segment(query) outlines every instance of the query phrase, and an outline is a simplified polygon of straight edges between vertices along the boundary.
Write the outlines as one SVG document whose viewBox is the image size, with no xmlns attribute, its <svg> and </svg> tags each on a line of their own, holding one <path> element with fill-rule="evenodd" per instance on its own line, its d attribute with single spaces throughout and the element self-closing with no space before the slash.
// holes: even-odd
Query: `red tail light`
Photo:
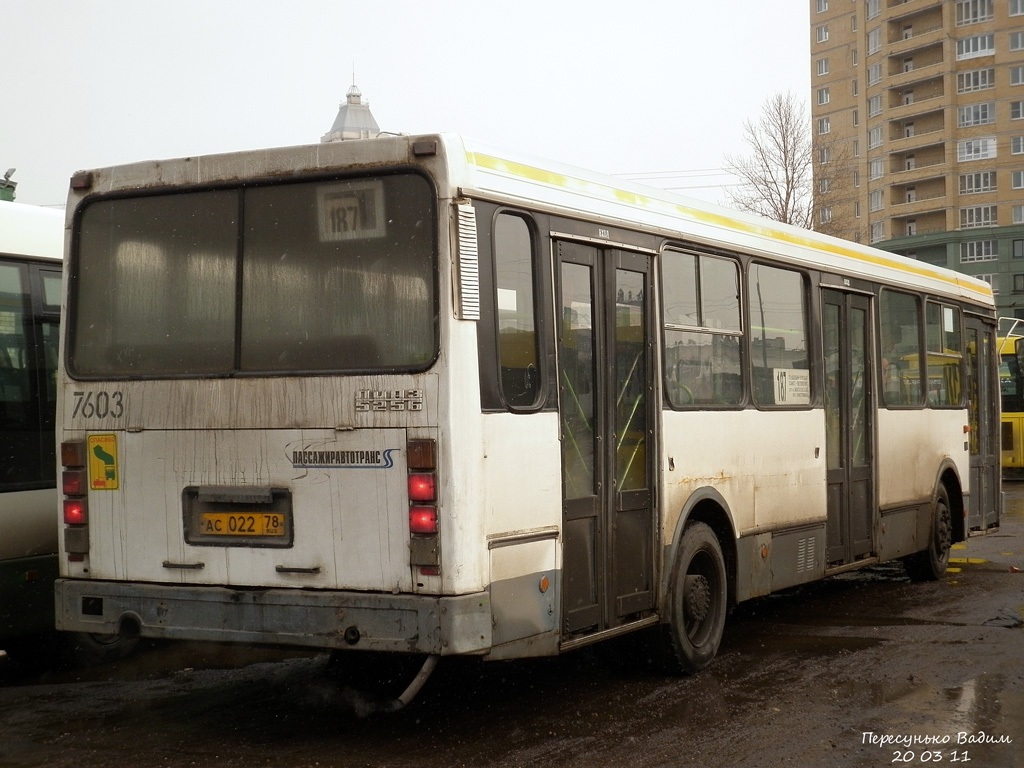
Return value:
<svg viewBox="0 0 1024 768">
<path fill-rule="evenodd" d="M 63 515 L 65 524 L 72 525 L 84 525 L 88 523 L 88 512 L 86 499 L 82 498 L 76 499 L 65 499 L 63 503 Z"/>
<path fill-rule="evenodd" d="M 74 496 L 85 495 L 88 489 L 86 471 L 83 469 L 65 470 L 62 473 L 62 491 L 65 496 Z"/>
<path fill-rule="evenodd" d="M 63 501 L 64 541 L 64 550 L 70 562 L 82 562 L 89 549 L 88 508 L 88 478 L 86 445 L 84 441 L 65 441 L 60 444 L 60 456 L 63 469 L 61 477 L 61 486 L 64 497 Z"/>
<path fill-rule="evenodd" d="M 409 516 L 410 531 L 415 534 L 436 534 L 438 530 L 437 525 L 437 515 L 435 507 L 421 506 L 411 506 Z"/>
<path fill-rule="evenodd" d="M 437 457 L 435 440 L 429 439 L 412 439 L 407 442 L 406 458 L 408 471 L 407 489 L 409 502 L 410 565 L 418 567 L 420 575 L 439 575 L 440 564 L 437 505 L 438 501 Z"/>
<path fill-rule="evenodd" d="M 419 502 L 429 502 L 434 501 L 436 497 L 435 482 L 435 477 L 433 473 L 425 473 L 419 472 L 409 474 L 408 487 L 409 500 Z"/>
</svg>

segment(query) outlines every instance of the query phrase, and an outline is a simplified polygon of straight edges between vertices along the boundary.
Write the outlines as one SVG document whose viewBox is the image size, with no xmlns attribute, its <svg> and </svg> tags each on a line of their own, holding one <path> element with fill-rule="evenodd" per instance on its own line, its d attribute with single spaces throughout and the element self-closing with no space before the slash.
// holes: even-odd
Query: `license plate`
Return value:
<svg viewBox="0 0 1024 768">
<path fill-rule="evenodd" d="M 287 548 L 293 545 L 294 533 L 290 491 L 281 488 L 204 486 L 184 488 L 183 502 L 185 540 L 190 545 L 229 547 L 264 547 Z"/>
<path fill-rule="evenodd" d="M 286 516 L 279 513 L 253 512 L 202 512 L 200 516 L 197 533 L 201 536 L 248 537 L 262 537 L 279 538 L 287 535 Z"/>
</svg>

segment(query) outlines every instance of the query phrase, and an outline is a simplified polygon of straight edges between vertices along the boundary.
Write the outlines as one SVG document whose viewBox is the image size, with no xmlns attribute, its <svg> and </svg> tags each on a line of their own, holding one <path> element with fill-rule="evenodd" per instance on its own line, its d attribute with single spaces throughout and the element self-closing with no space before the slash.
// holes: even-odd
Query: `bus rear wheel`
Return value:
<svg viewBox="0 0 1024 768">
<path fill-rule="evenodd" d="M 671 620 L 666 630 L 672 668 L 685 674 L 697 672 L 708 666 L 716 654 L 722 638 L 727 611 L 727 573 L 721 546 L 713 530 L 704 522 L 691 522 L 685 529 L 676 565 L 671 594 Z"/>
<path fill-rule="evenodd" d="M 904 563 L 907 574 L 914 581 L 934 581 L 942 578 L 948 566 L 952 541 L 952 515 L 948 492 L 945 487 L 940 485 L 936 498 L 933 510 L 932 528 L 928 548 L 906 558 Z"/>
</svg>

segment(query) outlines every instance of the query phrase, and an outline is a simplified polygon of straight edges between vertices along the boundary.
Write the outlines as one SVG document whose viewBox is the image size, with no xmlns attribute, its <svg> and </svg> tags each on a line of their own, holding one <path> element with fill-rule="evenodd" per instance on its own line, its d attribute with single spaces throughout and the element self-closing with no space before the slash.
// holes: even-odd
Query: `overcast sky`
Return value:
<svg viewBox="0 0 1024 768">
<path fill-rule="evenodd" d="M 509 3 L 490 0 L 287 0 L 0 0 L 0 172 L 14 166 L 18 202 L 60 206 L 65 202 L 68 179 L 74 171 L 125 162 L 316 142 L 329 130 L 354 78 L 382 131 L 409 133 L 451 131 L 503 146 L 630 178 L 660 172 L 650 183 L 716 202 L 725 201 L 720 170 L 725 153 L 744 154 L 742 127 L 772 94 L 791 91 L 809 108 L 809 10 L 807 0 L 518 0 Z"/>
</svg>

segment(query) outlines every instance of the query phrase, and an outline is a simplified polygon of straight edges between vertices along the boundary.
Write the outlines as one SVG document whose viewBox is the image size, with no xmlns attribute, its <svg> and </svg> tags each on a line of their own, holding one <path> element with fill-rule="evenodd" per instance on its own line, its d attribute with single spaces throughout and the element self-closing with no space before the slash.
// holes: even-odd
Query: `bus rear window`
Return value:
<svg viewBox="0 0 1024 768">
<path fill-rule="evenodd" d="M 411 370 L 424 368 L 436 357 L 436 232 L 433 193 L 427 180 L 413 173 L 390 176 L 103 200 L 87 206 L 80 215 L 71 289 L 71 373 L 82 377 L 189 376 L 300 372 Z"/>
</svg>

